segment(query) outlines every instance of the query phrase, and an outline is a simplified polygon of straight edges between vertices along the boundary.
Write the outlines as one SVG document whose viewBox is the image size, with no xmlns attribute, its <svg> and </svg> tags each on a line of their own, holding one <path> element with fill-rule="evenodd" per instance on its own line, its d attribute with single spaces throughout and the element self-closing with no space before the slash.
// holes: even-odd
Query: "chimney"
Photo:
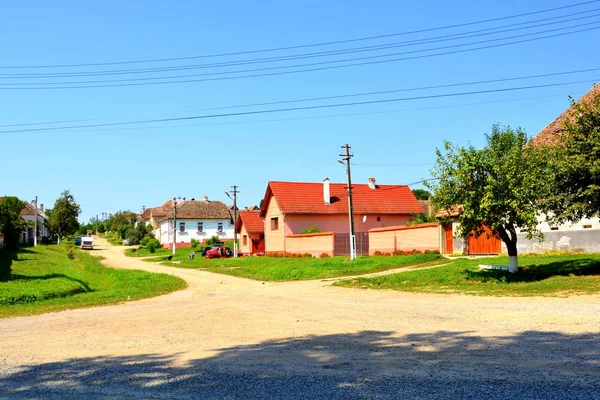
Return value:
<svg viewBox="0 0 600 400">
<path fill-rule="evenodd" d="M 376 179 L 374 178 L 369 178 L 368 181 L 368 185 L 370 189 L 376 189 Z"/>
<path fill-rule="evenodd" d="M 325 205 L 329 205 L 331 204 L 330 189 L 330 182 L 329 178 L 325 178 L 325 179 L 323 182 L 323 191 L 324 201 Z"/>
<path fill-rule="evenodd" d="M 204 198 L 206 202 L 210 201 L 208 200 L 208 196 L 206 195 L 204 195 Z"/>
<path fill-rule="evenodd" d="M 39 207 L 42 212 L 44 212 L 44 205 L 42 202 Z"/>
</svg>

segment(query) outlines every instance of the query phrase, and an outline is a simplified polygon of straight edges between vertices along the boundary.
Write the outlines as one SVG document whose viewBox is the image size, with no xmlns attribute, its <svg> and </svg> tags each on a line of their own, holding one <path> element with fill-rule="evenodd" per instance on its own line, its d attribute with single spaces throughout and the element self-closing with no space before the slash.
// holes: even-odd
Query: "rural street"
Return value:
<svg viewBox="0 0 600 400">
<path fill-rule="evenodd" d="M 600 296 L 502 298 L 477 296 L 420 294 L 330 287 L 331 281 L 312 281 L 277 283 L 255 281 L 201 271 L 166 267 L 123 256 L 123 248 L 111 246 L 101 238 L 94 253 L 106 257 L 106 266 L 167 273 L 187 280 L 189 288 L 159 297 L 121 304 L 0 320 L 0 398 L 166 398 L 183 399 L 206 398 L 271 398 L 302 399 L 323 398 L 434 399 L 491 398 L 600 399 Z"/>
</svg>

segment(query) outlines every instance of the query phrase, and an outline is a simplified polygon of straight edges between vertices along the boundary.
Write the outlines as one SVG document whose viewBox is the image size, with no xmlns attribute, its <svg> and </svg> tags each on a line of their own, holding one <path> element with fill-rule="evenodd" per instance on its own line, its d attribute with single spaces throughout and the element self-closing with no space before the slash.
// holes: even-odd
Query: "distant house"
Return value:
<svg viewBox="0 0 600 400">
<path fill-rule="evenodd" d="M 161 240 L 160 227 L 160 221 L 164 220 L 173 210 L 174 200 L 168 200 L 160 206 L 156 207 L 147 208 L 138 217 L 138 221 L 152 227 L 153 232 L 156 239 Z"/>
<path fill-rule="evenodd" d="M 171 246 L 175 238 L 177 246 L 188 246 L 193 238 L 201 242 L 203 242 L 213 236 L 217 236 L 223 241 L 232 240 L 234 235 L 234 227 L 232 218 L 227 205 L 219 201 L 211 201 L 207 198 L 201 201 L 195 200 L 190 200 L 177 203 L 176 210 L 176 220 L 173 209 L 158 222 L 159 226 L 157 234 L 162 245 L 166 247 Z M 175 222 L 176 233 L 174 233 L 173 225 Z"/>
<path fill-rule="evenodd" d="M 294 250 L 300 252 L 298 235 L 305 229 L 315 227 L 322 232 L 313 233 L 315 243 L 319 242 L 319 248 L 329 249 L 331 240 L 335 240 L 333 253 L 342 254 L 349 251 L 349 210 L 346 183 L 330 183 L 329 179 L 325 179 L 323 183 L 293 182 L 272 181 L 268 183 L 260 214 L 264 221 L 265 249 L 267 253 L 282 253 L 291 251 L 290 243 Z M 358 252 L 368 254 L 368 230 L 375 228 L 403 225 L 411 219 L 411 214 L 424 212 L 423 208 L 409 188 L 404 185 L 377 185 L 374 178 L 370 178 L 368 184 L 352 184 L 353 212 Z M 314 254 L 318 249 L 303 249 L 305 251 Z M 366 247 L 361 245 L 366 239 Z M 322 251 L 329 254 L 333 251 Z"/>
<path fill-rule="evenodd" d="M 37 235 L 37 242 L 40 243 L 43 237 L 49 237 L 50 233 L 47 227 L 47 221 L 48 219 L 44 211 L 44 204 L 40 204 L 40 207 L 36 210 L 35 204 L 25 201 L 25 206 L 20 214 L 23 219 L 29 223 L 29 225 L 23 233 L 19 243 L 33 245 L 34 243 L 34 235 Z M 36 218 L 37 220 L 37 232 L 34 233 Z"/>
<path fill-rule="evenodd" d="M 250 254 L 263 253 L 265 249 L 264 220 L 260 218 L 260 210 L 254 211 L 240 211 L 238 214 L 236 229 L 239 234 L 239 251 L 245 254 Z"/>
</svg>

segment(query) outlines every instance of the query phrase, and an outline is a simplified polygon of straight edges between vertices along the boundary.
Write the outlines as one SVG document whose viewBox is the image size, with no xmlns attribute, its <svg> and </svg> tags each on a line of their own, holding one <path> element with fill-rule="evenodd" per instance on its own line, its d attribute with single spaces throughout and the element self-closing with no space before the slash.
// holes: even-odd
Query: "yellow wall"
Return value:
<svg viewBox="0 0 600 400">
<path fill-rule="evenodd" d="M 334 236 L 333 232 L 323 232 L 318 234 L 296 235 L 286 236 L 286 251 L 290 253 L 295 253 L 300 254 L 309 253 L 312 255 L 317 257 L 324 253 L 330 256 L 333 256 L 334 244 Z"/>
</svg>

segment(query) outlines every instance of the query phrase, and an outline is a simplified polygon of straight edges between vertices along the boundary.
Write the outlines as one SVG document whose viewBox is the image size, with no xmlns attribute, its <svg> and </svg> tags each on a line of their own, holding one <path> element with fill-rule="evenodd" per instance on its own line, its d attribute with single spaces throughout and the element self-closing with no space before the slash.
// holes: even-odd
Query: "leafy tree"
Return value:
<svg viewBox="0 0 600 400">
<path fill-rule="evenodd" d="M 0 230 L 4 235 L 4 244 L 7 249 L 16 249 L 23 230 L 28 226 L 19 213 L 27 206 L 24 202 L 13 196 L 2 197 L 0 201 Z"/>
<path fill-rule="evenodd" d="M 215 235 L 216 236 L 213 236 L 206 241 L 206 245 L 209 246 L 216 246 L 221 244 L 221 241 L 219 237 Z"/>
<path fill-rule="evenodd" d="M 431 198 L 431 193 L 428 191 L 424 189 L 413 189 L 412 192 L 418 200 L 428 200 L 430 196 Z"/>
<path fill-rule="evenodd" d="M 438 180 L 425 183 L 433 192 L 433 200 L 435 204 L 446 209 L 461 204 L 465 207 L 459 218 L 461 234 L 465 236 L 474 231 L 476 236 L 483 234 L 485 225 L 505 243 L 510 260 L 509 271 L 514 273 L 518 271 L 517 228 L 526 233 L 528 238 L 543 236 L 537 228 L 540 197 L 544 194 L 543 189 L 547 180 L 544 155 L 536 146 L 526 146 L 528 140 L 526 134 L 518 128 L 515 132 L 509 127 L 494 125 L 491 134 L 486 134 L 486 146 L 479 150 L 470 145 L 466 147 L 457 147 L 446 141 L 444 145 L 445 153 L 436 148 L 437 161 L 431 174 Z"/>
<path fill-rule="evenodd" d="M 50 210 L 47 211 L 48 221 L 48 227 L 58 235 L 58 242 L 60 243 L 61 239 L 68 235 L 76 233 L 79 228 L 79 223 L 77 219 L 81 211 L 80 206 L 76 203 L 73 195 L 68 190 L 64 190 L 56 201 L 54 207 Z"/>
<path fill-rule="evenodd" d="M 408 226 L 422 224 L 426 223 L 437 222 L 437 220 L 434 215 L 430 215 L 427 213 L 411 213 L 411 220 L 405 224 Z"/>
<path fill-rule="evenodd" d="M 546 199 L 543 210 L 550 213 L 550 218 L 559 223 L 567 221 L 577 221 L 583 218 L 595 217 L 600 211 L 600 91 L 596 91 L 587 101 L 574 102 L 571 98 L 571 107 L 563 124 L 563 129 L 558 135 L 558 142 L 546 150 L 551 154 L 550 163 L 554 176 L 550 181 L 553 185 L 552 190 Z"/>
</svg>

